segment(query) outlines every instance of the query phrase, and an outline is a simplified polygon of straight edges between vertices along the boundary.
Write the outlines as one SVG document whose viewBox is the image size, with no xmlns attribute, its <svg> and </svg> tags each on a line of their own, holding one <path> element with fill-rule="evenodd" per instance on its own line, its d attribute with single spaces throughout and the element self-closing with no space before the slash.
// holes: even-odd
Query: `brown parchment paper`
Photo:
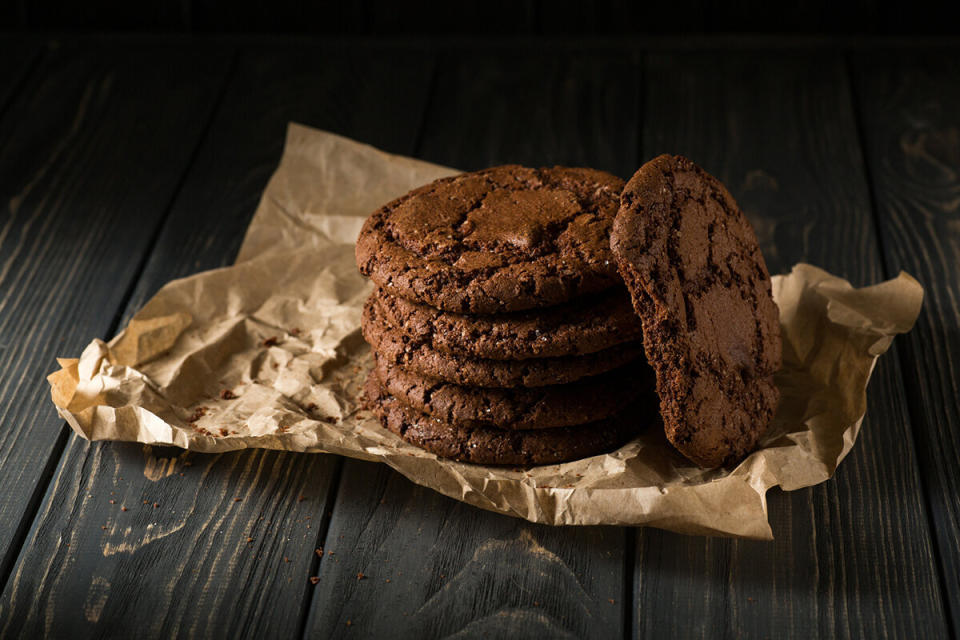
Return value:
<svg viewBox="0 0 960 640">
<path fill-rule="evenodd" d="M 251 447 L 330 453 L 386 463 L 415 482 L 472 505 L 548 524 L 648 525 L 685 533 L 772 539 L 766 511 L 766 491 L 775 485 L 789 491 L 828 480 L 855 442 L 865 412 L 867 384 L 877 358 L 887 350 L 894 336 L 910 329 L 921 307 L 922 287 L 908 274 L 861 290 L 813 266 L 798 263 L 789 274 L 774 277 L 774 295 L 780 309 L 784 344 L 784 369 L 777 379 L 783 398 L 773 425 L 760 448 L 735 468 L 702 471 L 671 450 L 662 433 L 648 432 L 612 453 L 566 464 L 524 469 L 494 468 L 441 460 L 396 438 L 356 405 L 370 353 L 359 333 L 360 307 L 372 288 L 356 271 L 353 245 L 364 218 L 382 203 L 454 170 L 386 153 L 342 137 L 291 124 L 280 166 L 267 186 L 235 265 L 169 282 L 109 344 L 95 338 L 77 359 L 58 359 L 61 369 L 48 377 L 59 414 L 84 438 L 176 446 L 200 452 L 219 452 Z"/>
</svg>

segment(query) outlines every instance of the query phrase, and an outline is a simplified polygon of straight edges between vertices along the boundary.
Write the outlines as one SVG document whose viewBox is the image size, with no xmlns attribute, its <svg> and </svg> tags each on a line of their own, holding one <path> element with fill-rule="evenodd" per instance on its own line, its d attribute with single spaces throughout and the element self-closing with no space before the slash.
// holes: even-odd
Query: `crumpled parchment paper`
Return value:
<svg viewBox="0 0 960 640">
<path fill-rule="evenodd" d="M 826 481 L 854 445 L 866 408 L 866 387 L 877 358 L 887 350 L 895 334 L 908 332 L 920 311 L 923 289 L 909 274 L 861 290 L 813 266 L 798 263 L 789 274 L 774 277 L 773 287 L 783 329 L 784 369 L 777 379 L 783 398 L 774 422 L 760 449 L 734 468 L 703 471 L 672 451 L 662 433 L 651 430 L 614 452 L 566 464 L 523 469 L 476 466 L 436 458 L 383 430 L 369 413 L 358 409 L 358 395 L 371 355 L 359 332 L 360 307 L 372 288 L 355 269 L 353 244 L 365 217 L 384 202 L 454 170 L 395 155 L 331 134 L 291 123 L 283 157 L 264 194 L 234 265 L 169 282 L 109 344 L 95 338 L 77 359 L 58 359 L 61 369 L 48 377 L 59 414 L 84 438 L 173 445 L 200 452 L 218 452 L 253 447 L 331 453 L 388 464 L 413 481 L 469 504 L 547 524 L 648 525 L 685 533 L 772 539 L 766 511 L 766 490 L 777 485 L 788 491 Z"/>
</svg>

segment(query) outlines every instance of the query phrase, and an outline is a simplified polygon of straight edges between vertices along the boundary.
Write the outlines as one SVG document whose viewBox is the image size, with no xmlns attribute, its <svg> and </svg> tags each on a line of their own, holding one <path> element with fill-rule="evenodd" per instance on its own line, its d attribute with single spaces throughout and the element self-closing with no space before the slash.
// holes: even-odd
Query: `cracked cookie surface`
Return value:
<svg viewBox="0 0 960 640">
<path fill-rule="evenodd" d="M 752 228 L 728 191 L 720 182 L 685 157 L 664 155 L 647 162 L 631 179 L 622 192 L 620 210 L 613 225 L 611 247 L 642 323 L 647 358 L 654 370 L 667 439 L 690 460 L 705 468 L 736 463 L 754 448 L 771 421 L 780 395 L 772 378 L 781 365 L 781 344 L 778 310 L 772 298 L 770 277 Z"/>
<path fill-rule="evenodd" d="M 444 422 L 405 405 L 383 390 L 375 373 L 371 371 L 364 388 L 364 404 L 380 421 L 381 425 L 406 441 L 438 456 L 471 463 L 494 465 L 514 465 L 521 466 L 559 463 L 608 452 L 639 434 L 649 421 L 653 421 L 649 413 L 626 411 L 615 417 L 578 426 L 522 431 L 510 431 L 478 427 L 465 427 Z"/>
<path fill-rule="evenodd" d="M 456 313 L 498 313 L 550 306 L 616 285 L 620 281 L 609 246 L 609 232 L 618 208 L 623 181 L 611 174 L 591 169 L 558 167 L 539 169 L 510 165 L 439 179 L 383 206 L 367 219 L 357 240 L 356 261 L 361 272 L 391 294 Z"/>
</svg>

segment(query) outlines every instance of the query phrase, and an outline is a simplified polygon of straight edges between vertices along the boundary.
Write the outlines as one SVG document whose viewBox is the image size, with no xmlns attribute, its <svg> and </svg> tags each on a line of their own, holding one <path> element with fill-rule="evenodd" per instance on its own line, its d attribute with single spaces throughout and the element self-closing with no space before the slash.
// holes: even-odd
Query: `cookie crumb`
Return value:
<svg viewBox="0 0 960 640">
<path fill-rule="evenodd" d="M 225 389 L 221 391 L 220 396 L 222 399 L 227 400 L 236 399 L 237 395 L 233 391 L 229 389 Z"/>
<path fill-rule="evenodd" d="M 320 580 L 318 576 L 311 576 L 309 579 L 310 583 L 314 585 L 318 584 L 319 580 Z"/>
</svg>

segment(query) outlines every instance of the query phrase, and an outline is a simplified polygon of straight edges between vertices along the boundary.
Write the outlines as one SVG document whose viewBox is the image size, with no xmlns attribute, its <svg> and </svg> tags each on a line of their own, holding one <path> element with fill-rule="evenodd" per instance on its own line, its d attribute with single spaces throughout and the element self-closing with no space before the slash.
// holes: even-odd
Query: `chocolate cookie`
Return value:
<svg viewBox="0 0 960 640">
<path fill-rule="evenodd" d="M 779 395 L 772 376 L 781 366 L 781 346 L 778 310 L 772 298 L 770 278 L 751 226 L 727 190 L 718 180 L 684 157 L 663 155 L 645 164 L 626 185 L 611 237 L 611 247 L 642 322 L 647 357 L 655 371 L 666 435 L 672 444 L 689 459 L 705 468 L 736 462 L 752 450 L 772 419 Z"/>
<path fill-rule="evenodd" d="M 644 348 L 640 342 L 628 343 L 587 355 L 521 360 L 498 360 L 458 357 L 433 349 L 427 341 L 415 339 L 392 327 L 381 317 L 374 299 L 370 298 L 365 305 L 361 320 L 363 336 L 381 358 L 389 364 L 401 366 L 418 375 L 468 386 L 491 387 L 536 387 L 566 383 L 615 369 L 642 356 Z"/>
<path fill-rule="evenodd" d="M 533 169 L 516 166 L 503 166 L 441 179 L 415 190 L 375 211 L 366 221 L 357 241 L 356 258 L 360 271 L 389 293 L 458 313 L 498 313 L 553 305 L 618 284 L 620 280 L 609 247 L 609 233 L 619 205 L 619 194 L 624 182 L 614 176 L 597 170 L 568 168 Z"/>
<path fill-rule="evenodd" d="M 521 430 L 568 426 L 591 422 L 614 415 L 645 391 L 653 392 L 652 373 L 646 363 L 627 365 L 613 371 L 569 384 L 530 388 L 508 389 L 468 387 L 424 378 L 396 366 L 390 366 L 382 359 L 376 358 L 374 372 L 383 388 L 406 405 L 440 420 L 461 426 Z"/>
<path fill-rule="evenodd" d="M 626 342 L 636 341 L 642 338 L 641 324 L 632 309 L 628 292 L 623 287 L 615 287 L 605 292 L 546 309 L 495 315 L 469 315 L 446 312 L 392 295 L 380 289 L 374 295 L 383 318 L 392 326 L 403 331 L 416 340 L 422 340 L 436 350 L 451 354 L 498 360 L 517 360 L 593 353 Z"/>
<path fill-rule="evenodd" d="M 608 452 L 636 435 L 645 424 L 644 415 L 650 416 L 650 412 L 629 415 L 626 411 L 620 416 L 575 427 L 564 427 L 526 431 L 513 431 L 453 425 L 434 418 L 405 405 L 384 391 L 375 374 L 371 373 L 365 386 L 365 405 L 378 417 L 382 426 L 408 442 L 439 456 L 465 462 L 493 465 L 525 465 L 554 464 Z"/>
</svg>

